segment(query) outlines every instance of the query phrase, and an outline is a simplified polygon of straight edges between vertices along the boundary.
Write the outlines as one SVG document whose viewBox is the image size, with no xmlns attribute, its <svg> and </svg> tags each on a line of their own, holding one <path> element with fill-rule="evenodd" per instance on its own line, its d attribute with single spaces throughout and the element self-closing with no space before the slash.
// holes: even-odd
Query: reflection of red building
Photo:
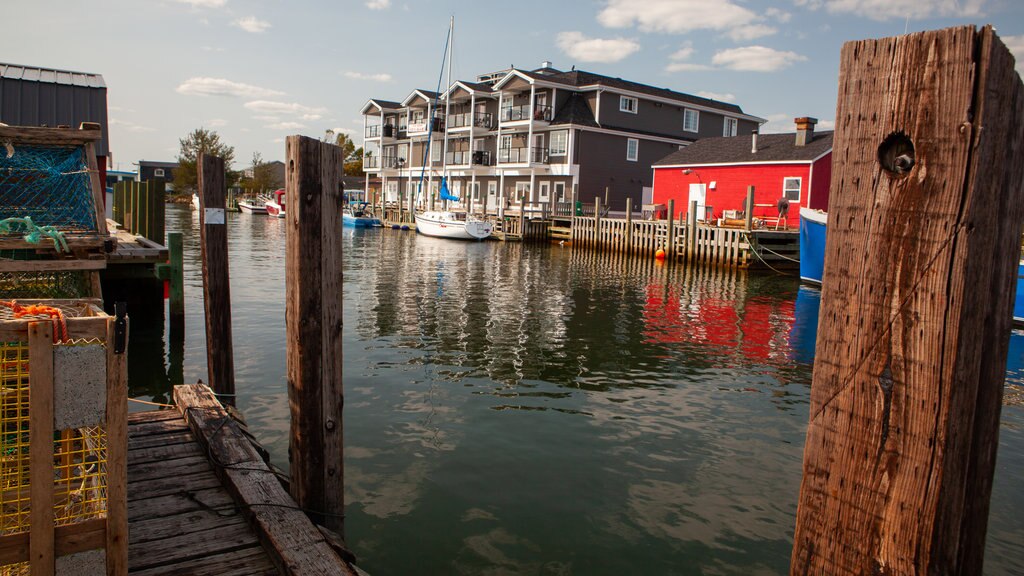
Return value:
<svg viewBox="0 0 1024 576">
<path fill-rule="evenodd" d="M 666 157 L 654 164 L 653 203 L 666 204 L 674 199 L 677 214 L 684 218 L 691 200 L 698 201 L 698 218 L 704 219 L 710 208 L 714 218 L 721 217 L 726 210 L 743 211 L 748 186 L 755 186 L 755 217 L 777 216 L 776 204 L 783 195 L 790 200 L 790 221 L 795 223 L 800 206 L 826 210 L 831 176 L 832 132 L 814 133 L 814 118 L 798 118 L 798 133 L 710 138 L 702 139 Z"/>
<path fill-rule="evenodd" d="M 679 288 L 660 284 L 649 284 L 646 289 L 647 297 L 643 316 L 646 327 L 644 333 L 647 343 L 672 344 L 689 344 L 702 347 L 711 355 L 736 356 L 755 361 L 789 362 L 789 334 L 794 321 L 794 302 L 763 297 L 732 301 L 709 294 L 704 297 L 697 288 L 688 294 L 689 299 L 679 293 Z"/>
</svg>

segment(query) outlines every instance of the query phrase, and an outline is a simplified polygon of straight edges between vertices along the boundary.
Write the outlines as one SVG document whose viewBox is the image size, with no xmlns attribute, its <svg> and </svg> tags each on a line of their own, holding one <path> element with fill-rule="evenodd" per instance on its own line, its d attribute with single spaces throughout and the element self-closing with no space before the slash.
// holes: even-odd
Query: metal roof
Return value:
<svg viewBox="0 0 1024 576">
<path fill-rule="evenodd" d="M 42 68 L 12 64 L 0 63 L 0 78 L 16 80 L 33 81 L 37 82 L 94 88 L 107 88 L 101 75 L 97 74 L 63 70 Z"/>
</svg>

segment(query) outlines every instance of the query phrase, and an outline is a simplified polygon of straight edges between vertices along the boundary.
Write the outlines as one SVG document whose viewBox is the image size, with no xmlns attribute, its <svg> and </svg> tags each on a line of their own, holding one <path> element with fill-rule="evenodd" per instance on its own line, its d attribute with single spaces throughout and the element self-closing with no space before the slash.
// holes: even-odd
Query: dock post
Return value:
<svg viewBox="0 0 1024 576">
<path fill-rule="evenodd" d="M 625 245 L 625 249 L 628 254 L 632 253 L 633 244 L 632 209 L 632 201 L 631 197 L 626 197 L 626 218 Z"/>
<path fill-rule="evenodd" d="M 666 261 L 675 256 L 675 224 L 676 220 L 674 199 L 669 199 L 668 203 L 667 226 L 666 245 L 664 248 Z"/>
<path fill-rule="evenodd" d="M 754 202 L 755 188 L 752 184 L 747 187 L 747 194 L 744 207 L 745 221 L 745 229 L 748 233 L 752 230 Z"/>
<path fill-rule="evenodd" d="M 594 222 L 594 233 L 593 238 L 594 242 L 593 246 L 598 248 L 602 246 L 602 239 L 600 223 L 601 223 L 601 206 L 602 206 L 600 197 L 595 197 L 595 206 L 594 213 L 595 217 Z"/>
<path fill-rule="evenodd" d="M 198 193 L 200 201 L 200 220 L 202 267 L 206 332 L 206 343 L 209 385 L 215 393 L 224 395 L 224 400 L 233 405 L 235 389 L 234 382 L 228 255 L 226 219 L 226 193 L 224 160 L 218 157 L 201 153 L 198 164 Z"/>
<path fill-rule="evenodd" d="M 687 249 L 686 259 L 691 262 L 695 261 L 698 241 L 697 209 L 698 205 L 697 201 L 690 201 L 686 227 L 687 231 Z"/>
<path fill-rule="evenodd" d="M 1024 209 L 1024 173 L 1019 152 L 1024 146 L 1024 89 L 1010 53 L 990 27 L 965 26 L 888 38 L 845 43 L 841 51 L 833 169 L 828 233 L 807 436 L 790 574 L 981 574 L 996 453 Z"/>
<path fill-rule="evenodd" d="M 169 255 L 169 304 L 170 330 L 173 341 L 175 333 L 183 336 L 184 330 L 185 307 L 183 277 L 183 237 L 181 232 L 171 232 L 167 234 Z"/>
<path fill-rule="evenodd" d="M 341 148 L 304 136 L 289 136 L 286 140 L 286 186 L 287 192 L 286 285 L 287 374 L 291 419 L 290 432 L 291 492 L 299 506 L 308 511 L 313 521 L 343 535 L 344 523 L 342 407 L 343 403 L 342 363 L 342 251 L 341 218 L 342 196 L 339 184 L 342 180 L 344 156 Z"/>
</svg>

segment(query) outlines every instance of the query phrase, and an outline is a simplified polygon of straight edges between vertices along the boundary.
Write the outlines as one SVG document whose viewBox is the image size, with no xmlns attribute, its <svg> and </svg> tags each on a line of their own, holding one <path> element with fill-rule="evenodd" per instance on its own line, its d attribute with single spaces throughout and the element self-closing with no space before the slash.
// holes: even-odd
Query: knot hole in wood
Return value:
<svg viewBox="0 0 1024 576">
<path fill-rule="evenodd" d="M 892 177 L 902 178 L 908 174 L 916 163 L 915 150 L 912 140 L 904 132 L 893 132 L 883 140 L 878 150 L 878 160 L 883 170 Z"/>
</svg>

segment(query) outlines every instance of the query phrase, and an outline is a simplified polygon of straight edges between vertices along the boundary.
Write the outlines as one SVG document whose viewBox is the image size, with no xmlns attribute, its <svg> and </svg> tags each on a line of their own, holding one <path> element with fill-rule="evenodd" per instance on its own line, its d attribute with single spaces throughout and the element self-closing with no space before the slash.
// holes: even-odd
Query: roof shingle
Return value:
<svg viewBox="0 0 1024 576">
<path fill-rule="evenodd" d="M 796 133 L 764 134 L 758 136 L 758 152 L 752 152 L 752 138 L 748 136 L 702 138 L 684 148 L 672 153 L 656 162 L 653 166 L 693 166 L 705 164 L 767 162 L 802 161 L 811 161 L 832 149 L 833 131 L 815 132 L 811 142 L 804 146 L 796 146 Z"/>
</svg>

